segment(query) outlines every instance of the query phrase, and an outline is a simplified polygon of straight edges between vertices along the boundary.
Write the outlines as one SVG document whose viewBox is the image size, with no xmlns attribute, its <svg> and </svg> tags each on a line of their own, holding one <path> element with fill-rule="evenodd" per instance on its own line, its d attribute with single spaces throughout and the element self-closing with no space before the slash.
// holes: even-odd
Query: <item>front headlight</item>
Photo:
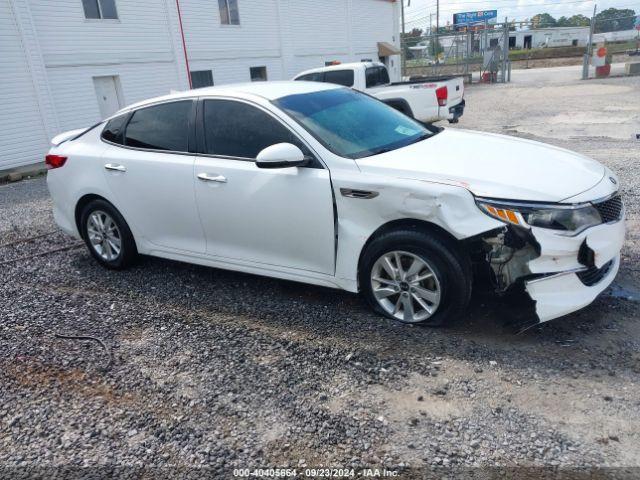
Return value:
<svg viewBox="0 0 640 480">
<path fill-rule="evenodd" d="M 576 234 L 588 228 L 602 223 L 601 217 L 597 209 L 590 204 L 569 205 L 553 204 L 541 204 L 513 202 L 501 202 L 496 200 L 477 198 L 476 202 L 481 210 L 490 216 L 507 223 L 527 228 L 531 226 L 563 231 L 572 234 Z"/>
</svg>

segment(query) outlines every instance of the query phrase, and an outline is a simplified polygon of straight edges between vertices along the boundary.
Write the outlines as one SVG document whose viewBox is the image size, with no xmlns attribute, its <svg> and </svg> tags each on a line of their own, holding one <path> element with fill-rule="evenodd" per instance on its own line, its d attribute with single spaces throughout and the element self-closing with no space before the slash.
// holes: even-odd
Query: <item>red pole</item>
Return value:
<svg viewBox="0 0 640 480">
<path fill-rule="evenodd" d="M 176 0 L 176 5 L 178 14 L 179 24 L 182 42 L 185 61 L 189 86 L 190 90 L 192 87 L 192 82 L 191 78 L 189 65 L 187 52 L 185 39 L 182 20 L 180 7 L 179 0 Z"/>
</svg>

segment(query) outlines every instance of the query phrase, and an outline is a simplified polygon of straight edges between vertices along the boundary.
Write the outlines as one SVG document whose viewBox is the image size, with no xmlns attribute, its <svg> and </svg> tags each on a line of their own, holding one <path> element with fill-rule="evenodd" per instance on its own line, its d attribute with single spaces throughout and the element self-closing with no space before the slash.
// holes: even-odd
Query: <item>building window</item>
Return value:
<svg viewBox="0 0 640 480">
<path fill-rule="evenodd" d="M 206 70 L 202 71 L 191 71 L 190 74 L 191 78 L 192 88 L 200 88 L 212 86 L 214 85 L 213 78 L 211 70 Z"/>
<path fill-rule="evenodd" d="M 226 25 L 240 25 L 239 17 L 238 0 L 218 0 L 221 22 L 221 24 Z"/>
<path fill-rule="evenodd" d="M 82 0 L 85 18 L 90 19 L 118 19 L 117 11 L 116 9 L 115 0 Z"/>
<path fill-rule="evenodd" d="M 251 81 L 266 81 L 267 79 L 267 71 L 265 66 L 262 66 L 258 67 L 250 67 L 250 73 Z"/>
</svg>

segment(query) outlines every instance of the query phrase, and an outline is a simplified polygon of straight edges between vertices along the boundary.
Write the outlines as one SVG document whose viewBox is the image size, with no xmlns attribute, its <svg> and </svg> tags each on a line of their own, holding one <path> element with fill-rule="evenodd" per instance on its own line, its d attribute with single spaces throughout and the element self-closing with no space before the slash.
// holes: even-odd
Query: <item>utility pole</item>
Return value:
<svg viewBox="0 0 640 480">
<path fill-rule="evenodd" d="M 431 49 L 431 55 L 432 55 L 434 59 L 436 54 L 436 49 L 433 34 L 433 27 L 432 18 L 433 14 L 431 12 L 429 15 L 430 18 L 429 23 L 429 37 Z"/>
<path fill-rule="evenodd" d="M 590 59 L 592 55 L 592 47 L 593 37 L 595 29 L 595 21 L 597 9 L 597 4 L 595 4 L 592 18 L 590 24 L 590 30 L 588 43 L 586 52 L 583 59 L 583 66 L 582 79 L 587 81 L 589 74 L 589 67 Z"/>
<path fill-rule="evenodd" d="M 437 0 L 436 5 L 436 36 L 439 32 L 439 0 Z"/>
<path fill-rule="evenodd" d="M 501 70 L 502 75 L 502 83 L 506 83 L 506 79 L 507 61 L 509 53 L 509 28 L 508 19 L 509 18 L 505 17 L 504 29 L 503 46 L 503 54 Z"/>
<path fill-rule="evenodd" d="M 400 0 L 401 10 L 401 37 L 400 41 L 401 53 L 401 77 L 405 76 L 406 66 L 406 51 L 405 44 L 406 40 L 405 29 L 405 19 L 404 4 L 404 0 Z"/>
</svg>

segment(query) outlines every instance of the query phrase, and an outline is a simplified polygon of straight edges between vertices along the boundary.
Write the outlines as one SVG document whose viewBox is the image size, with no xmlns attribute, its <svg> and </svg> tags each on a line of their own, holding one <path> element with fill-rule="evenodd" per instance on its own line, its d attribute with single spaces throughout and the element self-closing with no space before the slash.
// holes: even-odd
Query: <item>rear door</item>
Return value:
<svg viewBox="0 0 640 480">
<path fill-rule="evenodd" d="M 202 114 L 198 121 L 200 154 L 196 160 L 196 198 L 207 241 L 207 253 L 213 256 L 261 264 L 329 274 L 334 274 L 335 238 L 333 200 L 329 171 L 316 160 L 310 166 L 270 169 L 258 168 L 254 160 L 261 150 L 271 145 L 284 142 L 293 143 L 300 147 L 306 155 L 313 155 L 307 146 L 281 121 L 260 106 L 239 100 L 205 99 L 201 104 Z"/>
<path fill-rule="evenodd" d="M 194 195 L 194 155 L 190 152 L 196 140 L 193 128 L 196 101 L 182 100 L 140 108 L 126 118 L 121 127 L 114 118 L 113 131 L 108 124 L 101 138 L 111 145 L 104 153 L 102 167 L 108 183 L 118 203 L 118 207 L 130 226 L 150 243 L 164 249 L 205 253 L 205 239 L 198 215 Z"/>
</svg>

